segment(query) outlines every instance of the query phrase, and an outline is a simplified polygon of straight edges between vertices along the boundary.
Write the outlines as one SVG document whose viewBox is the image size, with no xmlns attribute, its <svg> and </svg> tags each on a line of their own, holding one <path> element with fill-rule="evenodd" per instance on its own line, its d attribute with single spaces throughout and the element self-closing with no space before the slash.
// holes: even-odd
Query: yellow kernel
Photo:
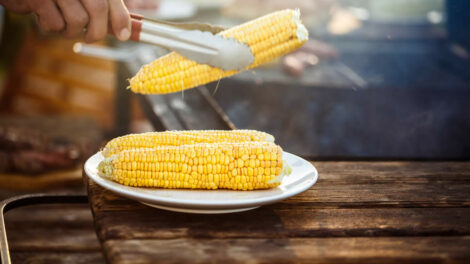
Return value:
<svg viewBox="0 0 470 264">
<path fill-rule="evenodd" d="M 276 156 L 277 156 L 275 152 L 272 152 L 271 155 L 271 160 L 276 160 Z"/>
</svg>

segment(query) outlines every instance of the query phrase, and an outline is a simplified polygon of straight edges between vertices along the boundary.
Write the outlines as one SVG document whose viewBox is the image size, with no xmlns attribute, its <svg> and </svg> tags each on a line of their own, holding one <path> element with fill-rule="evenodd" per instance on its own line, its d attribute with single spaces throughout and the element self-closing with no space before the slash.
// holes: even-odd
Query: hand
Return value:
<svg viewBox="0 0 470 264">
<path fill-rule="evenodd" d="M 67 37 L 74 37 L 84 35 L 85 42 L 92 42 L 100 40 L 104 38 L 108 31 L 108 23 L 109 23 L 113 33 L 119 40 L 124 41 L 129 39 L 131 31 L 129 13 L 122 0 L 0 0 L 0 4 L 10 11 L 18 13 L 33 13 L 37 15 L 39 25 L 45 32 L 58 32 Z"/>
</svg>

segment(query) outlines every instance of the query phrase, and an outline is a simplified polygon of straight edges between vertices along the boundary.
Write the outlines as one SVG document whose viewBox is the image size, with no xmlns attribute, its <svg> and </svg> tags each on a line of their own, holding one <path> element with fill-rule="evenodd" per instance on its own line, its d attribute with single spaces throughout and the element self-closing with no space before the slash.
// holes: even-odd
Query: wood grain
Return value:
<svg viewBox="0 0 470 264">
<path fill-rule="evenodd" d="M 6 226 L 11 258 L 13 263 L 104 263 L 100 245 L 94 231 L 93 220 L 89 207 L 86 205 L 42 205 L 38 206 L 30 206 L 18 208 L 11 211 L 6 214 Z"/>
<path fill-rule="evenodd" d="M 96 224 L 100 228 L 98 234 L 102 240 L 115 239 L 169 239 L 190 237 L 195 238 L 271 238 L 294 237 L 337 237 L 402 236 L 446 235 L 444 236 L 470 235 L 470 208 L 461 209 L 457 208 L 418 208 L 362 209 L 280 209 L 276 206 L 268 206 L 248 212 L 226 215 L 188 215 L 152 209 L 118 212 L 112 212 L 94 217 Z"/>
<path fill-rule="evenodd" d="M 220 263 L 224 262 L 233 263 L 398 263 L 467 263 L 470 256 L 468 249 L 470 242 L 470 237 L 412 237 L 384 238 L 306 238 L 284 239 L 182 239 L 160 240 L 110 240 L 105 242 L 104 246 L 109 262 L 122 264 L 133 263 L 154 263 L 157 259 L 159 263 Z"/>
<path fill-rule="evenodd" d="M 87 252 L 100 252 L 100 246 L 94 231 L 92 217 L 89 210 L 86 206 L 70 206 L 66 207 L 62 206 L 35 206 L 20 208 L 12 211 L 7 214 L 6 221 L 7 234 L 11 252 L 68 252 L 73 254 Z"/>
<path fill-rule="evenodd" d="M 319 172 L 319 180 L 312 188 L 301 194 L 279 203 L 240 213 L 221 215 L 184 214 L 155 209 L 116 195 L 88 181 L 88 189 L 97 235 L 103 247 L 106 260 L 111 263 L 153 263 L 156 259 L 160 263 L 204 263 L 208 262 L 251 263 L 282 263 L 289 262 L 318 263 L 464 263 L 470 260 L 470 163 L 466 162 L 313 162 Z"/>
<path fill-rule="evenodd" d="M 470 206 L 468 194 L 470 187 L 470 163 L 465 162 L 341 162 L 313 162 L 319 172 L 319 179 L 314 187 L 299 195 L 285 201 L 279 205 L 290 209 L 293 203 L 297 207 L 318 208 L 349 208 L 382 207 L 464 207 Z M 89 187 L 90 200 L 93 208 L 99 209 L 100 212 L 116 210 L 120 211 L 137 207 L 142 208 L 146 207 L 128 199 L 117 196 L 91 183 Z"/>
<path fill-rule="evenodd" d="M 51 263 L 58 264 L 101 264 L 106 263 L 100 251 L 88 252 L 81 252 L 77 253 L 67 252 L 39 252 L 35 251 L 29 252 L 16 252 L 11 252 L 11 257 L 12 263 L 18 263 L 51 264 Z"/>
</svg>

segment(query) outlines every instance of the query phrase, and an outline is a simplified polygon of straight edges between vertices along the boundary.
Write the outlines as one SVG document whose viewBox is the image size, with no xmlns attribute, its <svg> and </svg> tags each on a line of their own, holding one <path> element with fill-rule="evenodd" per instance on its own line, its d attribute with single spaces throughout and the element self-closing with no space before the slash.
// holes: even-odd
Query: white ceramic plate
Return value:
<svg viewBox="0 0 470 264">
<path fill-rule="evenodd" d="M 253 209 L 263 205 L 270 204 L 283 200 L 298 194 L 310 188 L 318 180 L 318 174 L 314 166 L 309 162 L 295 155 L 285 152 L 282 157 L 292 166 L 292 172 L 289 176 L 285 176 L 280 186 L 272 189 L 248 191 L 218 190 L 196 190 L 174 189 L 161 189 L 141 188 L 125 186 L 99 176 L 97 172 L 98 163 L 104 159 L 101 153 L 97 153 L 89 158 L 84 165 L 85 171 L 89 178 L 102 187 L 117 194 L 140 202 L 150 206 L 162 209 L 180 212 L 193 213 L 205 213 L 209 214 L 238 212 Z"/>
</svg>

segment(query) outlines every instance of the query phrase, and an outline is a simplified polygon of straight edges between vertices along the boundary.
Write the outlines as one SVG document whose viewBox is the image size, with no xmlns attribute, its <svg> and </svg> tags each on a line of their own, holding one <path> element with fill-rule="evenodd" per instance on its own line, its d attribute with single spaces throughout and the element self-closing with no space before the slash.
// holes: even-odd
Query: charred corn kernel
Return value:
<svg viewBox="0 0 470 264">
<path fill-rule="evenodd" d="M 239 190 L 247 190 L 271 188 L 279 185 L 285 173 L 284 167 L 289 165 L 282 161 L 282 148 L 271 142 L 248 141 L 243 142 L 201 143 L 189 145 L 173 146 L 158 146 L 154 148 L 141 148 L 125 150 L 106 158 L 99 164 L 98 169 L 103 176 L 125 185 L 140 187 L 177 188 L 218 189 L 220 188 Z M 150 157 L 158 156 L 171 157 L 177 153 L 189 153 L 196 152 L 195 160 L 207 153 L 222 157 L 218 164 L 212 164 L 204 159 L 197 165 L 193 165 L 190 172 L 189 166 L 181 161 L 177 162 L 155 161 Z M 271 167 L 252 169 L 246 161 L 241 168 L 237 167 L 242 160 L 240 154 L 256 152 L 258 148 L 264 153 L 276 153 L 277 160 L 270 163 Z M 127 156 L 130 161 L 126 161 Z"/>
<path fill-rule="evenodd" d="M 177 146 L 185 144 L 207 143 L 228 142 L 261 141 L 265 141 L 274 142 L 274 137 L 267 133 L 254 130 L 244 130 L 199 130 L 177 131 L 153 132 L 138 134 L 131 134 L 116 138 L 108 142 L 102 151 L 103 157 L 108 157 L 123 150 L 139 148 L 151 148 L 162 145 Z M 150 157 L 144 157 L 144 162 L 148 159 L 154 159 L 170 161 L 177 161 L 182 160 L 186 155 L 192 158 L 196 157 L 196 151 L 201 151 L 196 149 L 188 153 L 171 153 L 158 153 L 158 155 Z M 201 162 L 204 156 L 209 159 L 210 150 L 206 150 L 202 155 L 198 155 L 198 160 L 193 162 Z M 126 156 L 124 160 L 129 161 L 129 156 Z M 219 161 L 214 157 L 212 162 Z M 178 158 L 180 154 L 182 158 Z"/>
<path fill-rule="evenodd" d="M 281 10 L 224 31 L 219 34 L 227 38 L 233 38 L 248 45 L 254 56 L 254 62 L 245 69 L 250 69 L 268 62 L 297 49 L 307 41 L 308 37 L 308 32 L 305 27 L 301 24 L 300 17 L 300 12 L 297 10 Z M 173 52 L 149 64 L 142 67 L 135 77 L 130 80 L 130 87 L 133 92 L 146 94 L 151 93 L 162 94 L 175 92 L 195 87 L 218 79 L 236 74 L 238 71 L 233 70 L 227 71 L 207 65 L 199 64 L 185 58 L 177 53 Z"/>
</svg>

